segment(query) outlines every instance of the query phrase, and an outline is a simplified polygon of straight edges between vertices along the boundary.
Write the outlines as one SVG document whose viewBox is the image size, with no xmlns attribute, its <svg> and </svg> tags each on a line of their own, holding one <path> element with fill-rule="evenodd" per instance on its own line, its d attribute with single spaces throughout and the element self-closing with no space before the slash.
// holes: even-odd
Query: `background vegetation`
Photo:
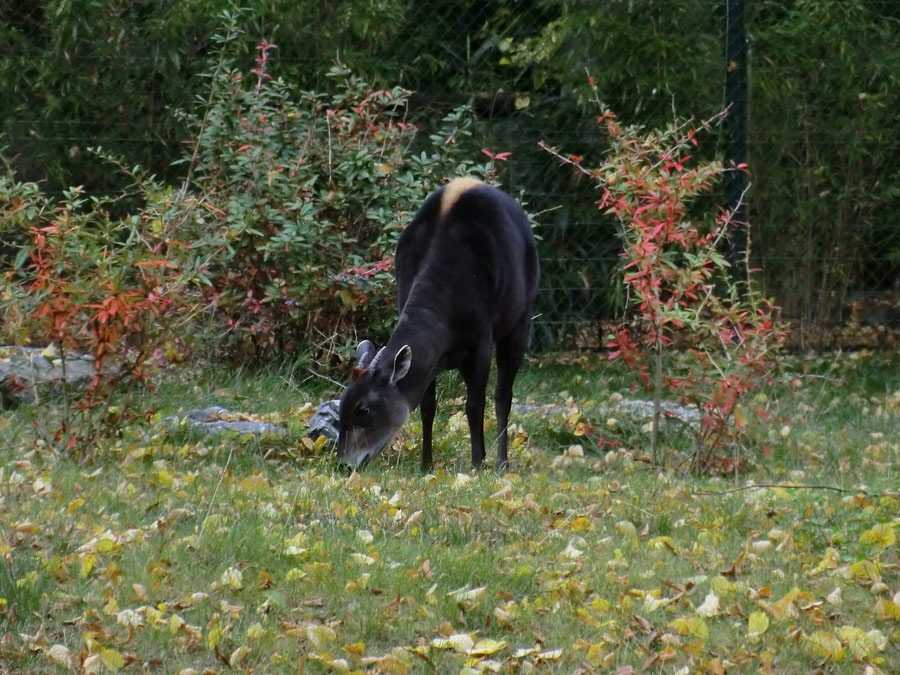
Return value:
<svg viewBox="0 0 900 675">
<path fill-rule="evenodd" d="M 188 3 L 55 1 L 0 4 L 0 113 L 8 163 L 0 181 L 0 334 L 4 343 L 38 344 L 38 357 L 65 370 L 70 349 L 94 361 L 93 378 L 83 386 L 33 387 L 34 402 L 0 409 L 0 669 L 16 672 L 349 672 L 778 672 L 791 671 L 888 673 L 899 659 L 900 396 L 896 356 L 867 352 L 786 358 L 775 349 L 783 333 L 769 305 L 727 275 L 718 244 L 733 223 L 711 178 L 723 172 L 717 126 L 697 138 L 684 116 L 707 119 L 722 110 L 722 14 L 705 0 L 367 2 L 249 2 L 243 10 L 210 0 Z M 364 474 L 339 475 L 322 438 L 305 437 L 315 405 L 340 390 L 326 375 L 355 342 L 354 327 L 378 339 L 393 322 L 390 258 L 397 234 L 425 195 L 449 176 L 466 173 L 502 181 L 535 215 L 544 269 L 539 345 L 596 347 L 626 305 L 638 306 L 614 345 L 629 371 L 600 354 L 545 354 L 527 363 L 517 383 L 509 473 L 469 473 L 460 378 L 441 378 L 435 471 L 417 473 L 421 428 L 415 416 Z M 752 248 L 764 289 L 805 321 L 839 319 L 845 293 L 897 291 L 897 56 L 898 1 L 759 1 L 747 6 L 752 42 Z M 212 417 L 282 424 L 283 436 L 197 436 L 179 421 L 190 408 L 227 405 Z M 633 385 L 635 364 L 655 394 L 653 422 Z M 623 279 L 618 253 L 624 243 L 632 262 Z M 693 407 L 661 411 L 662 395 Z M 588 100 L 593 90 L 623 121 Z"/>
<path fill-rule="evenodd" d="M 598 319 L 613 317 L 623 305 L 614 285 L 616 256 L 612 222 L 597 215 L 594 188 L 561 172 L 535 146 L 542 139 L 580 155 L 604 144 L 586 108 L 588 69 L 602 97 L 623 119 L 657 128 L 676 114 L 705 119 L 722 108 L 724 14 L 719 4 L 699 0 L 590 2 L 567 0 L 419 3 L 407 0 L 301 3 L 278 1 L 245 3 L 230 56 L 238 64 L 248 64 L 262 38 L 274 44 L 272 72 L 294 88 L 334 93 L 340 83 L 326 76 L 336 59 L 379 90 L 401 86 L 412 91 L 407 116 L 427 132 L 455 107 L 470 102 L 475 115 L 474 134 L 462 155 L 473 161 L 482 149 L 513 154 L 498 168 L 504 185 L 525 195 L 540 224 L 545 274 L 538 336 L 545 345 L 599 344 L 592 332 Z M 900 244 L 897 225 L 900 167 L 894 112 L 898 106 L 900 4 L 895 0 L 763 0 L 746 4 L 751 54 L 751 192 L 749 196 L 753 258 L 763 270 L 764 286 L 795 320 L 828 323 L 842 319 L 848 293 L 896 290 Z M 218 57 L 214 40 L 224 2 L 150 3 L 51 0 L 32 3 L 4 3 L 0 11 L 0 81 L 6 94 L 0 102 L 3 142 L 22 180 L 44 180 L 43 187 L 55 195 L 68 185 L 84 185 L 87 191 L 115 192 L 123 186 L 121 174 L 85 151 L 97 144 L 177 186 L 185 179 L 184 165 L 175 165 L 196 130 L 179 111 L 194 110 L 197 97 L 205 99 Z"/>
</svg>

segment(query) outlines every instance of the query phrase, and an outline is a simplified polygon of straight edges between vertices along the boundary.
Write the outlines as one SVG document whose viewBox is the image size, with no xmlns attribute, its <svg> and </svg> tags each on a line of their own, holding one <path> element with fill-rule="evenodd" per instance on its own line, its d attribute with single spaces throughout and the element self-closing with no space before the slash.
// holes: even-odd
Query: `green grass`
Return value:
<svg viewBox="0 0 900 675">
<path fill-rule="evenodd" d="M 567 364 L 530 363 L 517 381 L 518 400 L 577 407 L 595 430 L 578 437 L 563 415 L 517 417 L 511 474 L 471 473 L 459 378 L 442 379 L 433 475 L 418 470 L 419 423 L 415 415 L 394 447 L 357 475 L 338 472 L 331 456 L 311 454 L 300 442 L 197 438 L 134 427 L 108 443 L 89 466 L 62 459 L 28 439 L 29 408 L 1 413 L 0 435 L 0 665 L 12 672 L 53 672 L 66 655 L 109 669 L 214 672 L 460 672 L 463 668 L 545 672 L 606 671 L 622 666 L 670 672 L 858 672 L 868 665 L 888 674 L 900 660 L 900 619 L 891 600 L 900 590 L 897 530 L 900 523 L 900 402 L 890 398 L 900 387 L 898 358 L 856 355 L 793 360 L 789 372 L 756 402 L 772 416 L 760 442 L 745 450 L 754 460 L 744 475 L 695 477 L 653 469 L 632 457 L 647 453 L 639 424 L 591 418 L 615 392 L 630 396 L 628 376 L 598 356 Z M 163 415 L 209 404 L 266 414 L 283 413 L 337 394 L 336 387 L 278 370 L 249 373 L 204 370 L 173 376 L 149 402 Z M 766 488 L 726 492 L 753 483 L 822 485 L 847 490 Z M 601 434 L 635 450 L 605 455 L 595 444 Z M 673 458 L 684 448 L 684 433 L 664 437 Z M 751 639 L 750 621 L 768 618 L 766 631 Z M 487 639 L 478 655 L 457 651 Z M 302 432 L 299 416 L 290 427 Z"/>
</svg>

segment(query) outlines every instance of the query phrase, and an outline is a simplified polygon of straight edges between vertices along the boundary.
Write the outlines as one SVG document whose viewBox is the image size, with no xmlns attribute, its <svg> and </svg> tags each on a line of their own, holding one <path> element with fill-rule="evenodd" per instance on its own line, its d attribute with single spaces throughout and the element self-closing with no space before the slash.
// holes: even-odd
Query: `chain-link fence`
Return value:
<svg viewBox="0 0 900 675">
<path fill-rule="evenodd" d="M 482 114 L 485 143 L 493 150 L 512 152 L 502 177 L 508 187 L 522 192 L 539 219 L 544 271 L 538 337 L 556 345 L 593 346 L 602 343 L 602 323 L 622 311 L 615 228 L 594 206 L 598 194 L 534 150 L 539 139 L 598 160 L 604 144 L 586 119 L 585 87 L 576 78 L 592 73 L 601 95 L 623 119 L 654 126 L 675 114 L 702 119 L 728 105 L 730 112 L 725 124 L 704 139 L 705 151 L 738 163 L 748 161 L 752 170 L 721 186 L 720 205 L 734 205 L 750 183 L 738 218 L 750 224 L 735 237 L 732 259 L 739 260 L 748 245 L 756 277 L 795 326 L 795 345 L 894 345 L 900 324 L 900 157 L 896 112 L 900 103 L 900 79 L 890 71 L 899 64 L 895 37 L 900 15 L 900 2 L 790 3 L 706 2 L 636 0 L 622 3 L 580 3 L 565 16 L 569 29 L 545 32 L 542 39 L 528 38 L 507 50 L 513 65 L 527 65 L 532 82 L 553 69 L 560 85 L 530 96 L 527 108 L 516 110 L 515 85 L 501 92 L 513 100 Z M 502 45 L 508 34 L 498 27 L 495 39 Z M 483 30 L 476 19 L 471 30 Z"/>
<path fill-rule="evenodd" d="M 439 3 L 346 0 L 332 3 L 249 3 L 246 55 L 261 37 L 277 43 L 276 73 L 310 87 L 323 85 L 323 73 L 336 56 L 352 69 L 385 84 L 401 83 L 417 92 L 411 114 L 423 129 L 458 104 L 471 103 L 477 122 L 470 152 L 511 153 L 497 168 L 502 185 L 522 198 L 537 221 L 544 275 L 535 338 L 546 348 L 594 347 L 603 344 L 602 322 L 619 318 L 623 308 L 615 225 L 597 209 L 598 192 L 537 147 L 540 140 L 599 163 L 605 145 L 590 100 L 589 74 L 601 98 L 626 122 L 658 127 L 674 116 L 704 119 L 731 105 L 729 122 L 702 138 L 701 153 L 750 162 L 745 216 L 750 225 L 735 247 L 748 247 L 757 278 L 797 327 L 800 345 L 887 344 L 891 330 L 900 329 L 900 122 L 900 0 L 756 0 L 451 0 Z M 181 3 L 181 21 L 167 44 L 160 27 L 175 10 L 118 2 L 107 8 L 126 29 L 97 36 L 91 48 L 81 48 L 73 28 L 52 39 L 42 34 L 53 10 L 68 11 L 66 3 L 41 3 L 1 10 L 7 42 L 0 79 L 17 82 L 4 109 L 4 142 L 33 176 L 47 170 L 50 147 L 62 166 L 76 159 L 87 145 L 105 145 L 165 174 L 182 139 L 173 110 L 197 97 L 202 69 L 209 64 L 216 14 L 224 2 Z M 54 59 L 72 75 L 61 79 L 53 99 L 39 100 L 26 86 L 38 55 Z M 117 82 L 121 100 L 117 109 L 98 112 L 90 108 L 90 87 L 101 87 L 108 78 Z M 716 196 L 724 206 L 746 186 L 729 183 Z"/>
</svg>

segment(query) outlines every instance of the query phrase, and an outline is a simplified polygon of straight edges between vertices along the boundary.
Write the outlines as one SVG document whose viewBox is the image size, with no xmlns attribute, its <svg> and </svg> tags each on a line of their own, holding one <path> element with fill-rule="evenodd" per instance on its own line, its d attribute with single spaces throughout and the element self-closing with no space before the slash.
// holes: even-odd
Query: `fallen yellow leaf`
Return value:
<svg viewBox="0 0 900 675">
<path fill-rule="evenodd" d="M 505 648 L 507 644 L 505 641 L 499 641 L 491 639 L 481 639 L 467 653 L 473 656 L 483 656 L 492 654 Z"/>
<path fill-rule="evenodd" d="M 887 548 L 895 544 L 896 540 L 896 535 L 892 524 L 879 524 L 861 534 L 859 542 L 873 544 L 877 547 L 879 554 Z"/>
<path fill-rule="evenodd" d="M 125 666 L 125 661 L 123 655 L 114 649 L 103 649 L 100 653 L 100 657 L 104 665 L 109 669 L 114 671 L 120 669 Z"/>
<path fill-rule="evenodd" d="M 591 530 L 592 526 L 591 522 L 587 517 L 583 516 L 579 516 L 573 520 L 569 527 L 570 531 L 579 532 L 586 532 Z"/>
<path fill-rule="evenodd" d="M 458 633 L 449 636 L 447 640 L 452 648 L 456 651 L 462 653 L 467 653 L 474 647 L 475 641 L 471 635 L 464 633 Z"/>
<path fill-rule="evenodd" d="M 806 639 L 808 645 L 813 653 L 819 656 L 832 661 L 841 662 L 844 658 L 844 650 L 840 640 L 833 634 L 822 631 L 818 631 Z"/>
<path fill-rule="evenodd" d="M 769 626 L 769 618 L 764 612 L 756 611 L 750 614 L 748 621 L 748 638 L 751 643 L 756 643 L 767 630 Z"/>
</svg>

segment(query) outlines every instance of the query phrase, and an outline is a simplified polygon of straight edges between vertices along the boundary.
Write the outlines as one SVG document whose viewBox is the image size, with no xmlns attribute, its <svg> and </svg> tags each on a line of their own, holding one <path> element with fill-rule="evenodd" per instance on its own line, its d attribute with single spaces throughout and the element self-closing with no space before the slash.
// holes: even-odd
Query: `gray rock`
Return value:
<svg viewBox="0 0 900 675">
<path fill-rule="evenodd" d="M 309 422 L 309 429 L 306 436 L 316 441 L 321 435 L 325 437 L 329 443 L 336 444 L 338 439 L 339 431 L 339 399 L 333 399 L 322 403 L 317 407 L 315 412 Z"/>
<path fill-rule="evenodd" d="M 636 422 L 649 420 L 653 414 L 653 402 L 641 400 L 624 400 L 611 406 L 593 406 L 581 409 L 583 413 L 590 417 L 606 417 L 618 415 L 623 415 Z M 698 409 L 681 406 L 671 401 L 662 401 L 663 418 L 676 420 L 692 427 L 698 428 L 702 422 L 702 415 Z M 512 412 L 521 415 L 537 415 L 543 417 L 558 415 L 568 415 L 576 408 L 557 404 L 528 403 L 524 404 L 515 403 L 512 407 Z"/>
<path fill-rule="evenodd" d="M 211 435 L 223 432 L 230 432 L 242 435 L 250 435 L 259 436 L 268 435 L 283 436 L 289 432 L 285 427 L 269 423 L 239 419 L 242 413 L 234 413 L 220 406 L 213 406 L 203 409 L 194 409 L 182 414 L 171 415 L 163 420 L 162 424 L 171 429 L 186 426 L 205 435 Z"/>
<path fill-rule="evenodd" d="M 0 346 L 0 398 L 5 402 L 20 402 L 35 403 L 36 398 L 57 388 L 63 382 L 76 387 L 86 386 L 95 375 L 94 360 L 92 356 L 66 351 L 64 362 L 61 354 L 55 348 L 11 346 Z"/>
</svg>

